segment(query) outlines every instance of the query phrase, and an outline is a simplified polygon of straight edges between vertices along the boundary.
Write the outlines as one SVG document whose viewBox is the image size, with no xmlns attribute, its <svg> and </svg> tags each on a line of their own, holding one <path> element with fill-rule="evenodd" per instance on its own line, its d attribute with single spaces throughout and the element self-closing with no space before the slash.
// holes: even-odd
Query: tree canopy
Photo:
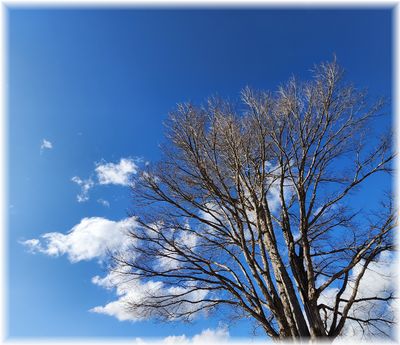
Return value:
<svg viewBox="0 0 400 345">
<path fill-rule="evenodd" d="M 390 252 L 394 250 L 393 233 L 396 224 L 391 195 L 382 191 L 380 200 L 374 200 L 372 211 L 360 209 L 355 194 L 368 188 L 372 176 L 391 172 L 393 156 L 390 134 L 386 133 L 379 137 L 373 131 L 374 121 L 382 115 L 383 101 L 370 102 L 365 93 L 344 80 L 343 71 L 335 60 L 315 67 L 310 81 L 301 82 L 293 78 L 275 92 L 255 91 L 247 87 L 242 91 L 240 105 L 212 97 L 203 107 L 189 103 L 178 105 L 166 123 L 166 143 L 162 146 L 163 156 L 159 162 L 147 164 L 132 182 L 132 213 L 140 226 L 130 231 L 130 249 L 113 256 L 115 273 L 142 282 L 158 284 L 139 300 L 127 301 L 127 309 L 149 316 L 168 320 L 183 319 L 190 320 L 199 313 L 208 313 L 220 309 L 253 319 L 271 338 L 282 339 L 304 337 L 333 339 L 344 333 L 347 327 L 369 334 L 390 335 L 390 327 L 395 321 L 391 311 L 394 294 L 389 283 L 380 291 L 364 289 L 369 271 L 384 275 L 382 259 L 393 260 Z"/>
</svg>

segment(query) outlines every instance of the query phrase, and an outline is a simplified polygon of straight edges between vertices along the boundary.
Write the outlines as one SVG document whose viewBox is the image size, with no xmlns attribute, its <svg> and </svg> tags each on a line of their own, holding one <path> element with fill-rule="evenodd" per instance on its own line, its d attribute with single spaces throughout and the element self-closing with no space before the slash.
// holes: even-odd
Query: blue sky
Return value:
<svg viewBox="0 0 400 345">
<path fill-rule="evenodd" d="M 67 256 L 51 257 L 38 253 L 33 255 L 19 242 L 52 232 L 66 233 L 86 217 L 100 217 L 117 222 L 125 218 L 130 206 L 129 189 L 121 183 L 99 183 L 98 165 L 117 169 L 120 158 L 155 161 L 159 156 L 158 145 L 163 142 L 163 122 L 176 103 L 190 100 L 198 103 L 215 94 L 235 100 L 244 86 L 273 90 L 293 74 L 304 79 L 311 77 L 309 71 L 314 64 L 331 59 L 334 52 L 347 73 L 347 79 L 362 87 L 367 87 L 372 96 L 392 97 L 392 9 L 335 10 L 227 10 L 61 9 L 8 7 L 8 158 L 9 216 L 8 239 L 9 250 L 8 271 L 8 336 L 13 337 L 141 337 L 154 336 L 156 326 L 158 336 L 181 335 L 193 336 L 206 328 L 218 328 L 220 317 L 200 319 L 189 326 L 180 323 L 162 324 L 151 321 L 130 322 L 88 311 L 92 308 L 115 300 L 115 293 L 92 283 L 92 277 L 105 275 L 105 268 L 95 260 L 81 261 L 71 264 Z M 249 336 L 253 330 L 247 321 L 239 321 L 229 331 L 231 336 Z M 80 186 L 70 180 L 75 176 L 92 184 L 85 202 L 77 202 Z M 377 193 L 387 181 L 376 180 L 367 195 Z M 390 127 L 390 118 L 378 123 L 378 128 Z M 385 111 L 391 112 L 390 101 Z M 51 143 L 43 146 L 43 138 Z"/>
</svg>

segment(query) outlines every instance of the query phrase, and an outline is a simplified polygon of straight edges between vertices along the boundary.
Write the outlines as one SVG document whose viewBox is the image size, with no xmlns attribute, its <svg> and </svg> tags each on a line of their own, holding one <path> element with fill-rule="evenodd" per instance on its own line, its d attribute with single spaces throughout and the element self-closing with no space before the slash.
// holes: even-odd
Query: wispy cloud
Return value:
<svg viewBox="0 0 400 345">
<path fill-rule="evenodd" d="M 135 227 L 136 225 L 134 218 L 127 218 L 118 222 L 99 217 L 94 217 L 90 218 L 84 218 L 68 232 L 66 234 L 58 232 L 52 232 L 41 235 L 39 239 L 31 239 L 20 242 L 28 248 L 30 252 L 37 253 L 37 252 L 52 256 L 56 256 L 67 255 L 69 260 L 73 263 L 85 260 L 97 259 L 102 260 L 108 253 L 123 249 L 129 242 L 126 238 L 127 231 Z"/>
<path fill-rule="evenodd" d="M 130 182 L 129 178 L 133 174 L 137 174 L 137 166 L 132 159 L 125 158 L 121 158 L 119 163 L 110 163 L 98 164 L 95 170 L 98 178 L 99 184 L 103 185 L 110 184 L 127 186 Z"/>
<path fill-rule="evenodd" d="M 97 202 L 105 207 L 109 208 L 110 207 L 110 203 L 106 200 L 100 198 L 100 199 L 97 200 Z"/>
<path fill-rule="evenodd" d="M 71 181 L 77 184 L 81 187 L 81 191 L 77 196 L 77 201 L 81 203 L 89 200 L 89 190 L 94 187 L 94 183 L 91 178 L 83 180 L 79 177 L 77 176 L 75 176 L 71 178 Z"/>
<path fill-rule="evenodd" d="M 40 151 L 42 154 L 43 150 L 47 149 L 49 150 L 53 148 L 53 144 L 49 141 L 45 139 L 42 139 L 42 141 L 40 147 Z"/>
</svg>

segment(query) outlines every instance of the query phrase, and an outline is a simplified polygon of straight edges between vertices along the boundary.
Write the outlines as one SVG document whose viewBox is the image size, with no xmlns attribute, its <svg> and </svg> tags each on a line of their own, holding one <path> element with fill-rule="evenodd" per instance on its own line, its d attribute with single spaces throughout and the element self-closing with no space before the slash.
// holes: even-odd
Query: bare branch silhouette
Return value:
<svg viewBox="0 0 400 345">
<path fill-rule="evenodd" d="M 395 297 L 391 290 L 382 295 L 360 295 L 360 287 L 366 274 L 384 253 L 394 250 L 393 233 L 396 221 L 392 204 L 383 204 L 372 214 L 358 208 L 351 196 L 368 184 L 371 176 L 391 172 L 393 156 L 390 134 L 377 139 L 370 131 L 371 124 L 380 114 L 384 102 L 369 103 L 365 93 L 344 82 L 342 70 L 335 61 L 314 67 L 312 81 L 300 82 L 293 78 L 275 93 L 257 92 L 247 88 L 242 91 L 242 105 L 238 107 L 220 99 L 212 98 L 202 108 L 191 104 L 180 104 L 167 121 L 167 142 L 163 148 L 163 158 L 159 163 L 146 166 L 133 182 L 133 210 L 140 227 L 131 231 L 132 255 L 122 252 L 114 257 L 114 268 L 129 277 L 143 281 L 161 280 L 162 288 L 152 291 L 139 302 L 128 303 L 127 308 L 155 318 L 191 320 L 195 314 L 211 312 L 220 306 L 241 311 L 252 318 L 273 338 L 323 337 L 332 340 L 342 333 L 347 322 L 353 321 L 365 332 L 384 335 L 395 320 L 383 312 Z M 320 302 L 327 291 L 331 293 L 330 303 Z"/>
</svg>

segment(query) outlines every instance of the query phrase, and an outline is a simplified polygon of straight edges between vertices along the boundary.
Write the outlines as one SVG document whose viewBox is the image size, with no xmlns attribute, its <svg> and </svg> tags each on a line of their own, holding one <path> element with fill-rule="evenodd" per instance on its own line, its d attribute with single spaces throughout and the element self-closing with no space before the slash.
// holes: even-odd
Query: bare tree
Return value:
<svg viewBox="0 0 400 345">
<path fill-rule="evenodd" d="M 392 290 L 372 295 L 360 292 L 363 278 L 383 254 L 394 250 L 393 233 L 395 218 L 390 197 L 372 212 L 357 208 L 355 193 L 367 185 L 369 177 L 383 172 L 390 173 L 393 156 L 390 136 L 374 137 L 370 128 L 382 109 L 383 102 L 369 103 L 365 93 L 344 82 L 342 70 L 335 61 L 314 67 L 312 80 L 304 83 L 292 79 L 275 93 L 253 91 L 247 88 L 242 93 L 241 106 L 213 98 L 205 106 L 197 107 L 191 104 L 179 105 L 166 122 L 168 140 L 163 149 L 163 157 L 160 163 L 147 165 L 133 182 L 133 211 L 141 227 L 131 230 L 132 250 L 115 256 L 115 270 L 140 281 L 161 280 L 163 288 L 151 291 L 139 301 L 128 302 L 127 308 L 145 315 L 165 319 L 191 319 L 194 314 L 221 308 L 226 312 L 231 310 L 253 319 L 274 339 L 319 338 L 334 339 L 342 333 L 346 324 L 353 321 L 364 332 L 387 334 L 395 319 L 386 312 L 394 296 Z"/>
</svg>

